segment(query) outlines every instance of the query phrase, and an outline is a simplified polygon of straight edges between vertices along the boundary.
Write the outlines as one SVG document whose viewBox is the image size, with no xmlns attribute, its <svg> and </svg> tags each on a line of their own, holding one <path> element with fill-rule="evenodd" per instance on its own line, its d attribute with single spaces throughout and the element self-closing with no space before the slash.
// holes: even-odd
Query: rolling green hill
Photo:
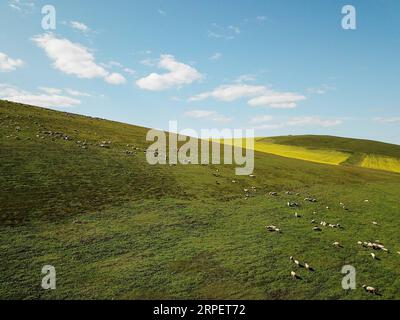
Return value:
<svg viewBox="0 0 400 320">
<path fill-rule="evenodd" d="M 329 165 L 256 152 L 254 177 L 236 177 L 233 165 L 149 165 L 145 158 L 147 128 L 0 101 L 0 239 L 1 253 L 0 276 L 0 299 L 129 299 L 180 298 L 279 299 L 400 299 L 398 271 L 400 259 L 399 208 L 400 174 L 349 165 Z M 306 145 L 302 142 L 295 146 L 323 149 L 352 154 L 372 154 L 392 158 L 396 157 L 396 146 L 382 147 L 381 143 L 365 142 L 359 144 L 355 141 L 327 146 L 324 142 Z M 40 287 L 43 265 L 53 265 L 57 272 L 57 290 L 45 291 Z M 357 290 L 343 291 L 341 268 L 349 264 L 357 269 Z M 356 241 L 374 242 L 379 240 L 390 252 L 363 248 Z M 310 264 L 316 270 L 310 271 L 294 265 L 289 256 Z M 362 288 L 363 283 L 378 288 L 381 296 L 368 294 Z M 265 225 L 276 225 L 282 232 L 267 232 Z M 341 225 L 341 229 L 321 226 L 320 221 Z M 292 279 L 290 273 L 295 270 L 302 279 Z M 297 202 L 298 208 L 288 207 L 287 202 Z M 316 198 L 317 202 L 304 201 L 306 197 Z M 370 252 L 376 253 L 378 259 L 371 259 Z M 278 141 L 282 145 L 290 145 L 288 141 Z M 268 196 L 269 192 L 277 192 L 278 196 Z M 332 246 L 337 240 L 343 247 Z M 320 233 L 312 229 L 317 226 L 321 228 Z"/>
<path fill-rule="evenodd" d="M 264 138 L 255 138 L 254 147 L 255 151 L 291 158 L 325 164 L 336 165 L 356 166 L 385 171 L 400 173 L 400 146 L 381 142 L 328 136 L 291 136 Z M 233 141 L 233 145 L 240 145 L 244 144 L 243 139 L 237 139 Z M 228 141 L 224 143 L 232 143 Z"/>
<path fill-rule="evenodd" d="M 261 138 L 257 140 L 260 143 L 272 143 L 278 145 L 283 145 L 293 147 L 301 147 L 312 151 L 327 150 L 348 154 L 348 158 L 341 164 L 348 165 L 353 165 L 375 169 L 397 172 L 400 172 L 400 146 L 376 141 L 328 136 L 321 136 L 305 135 L 303 136 L 290 136 L 266 138 Z"/>
</svg>

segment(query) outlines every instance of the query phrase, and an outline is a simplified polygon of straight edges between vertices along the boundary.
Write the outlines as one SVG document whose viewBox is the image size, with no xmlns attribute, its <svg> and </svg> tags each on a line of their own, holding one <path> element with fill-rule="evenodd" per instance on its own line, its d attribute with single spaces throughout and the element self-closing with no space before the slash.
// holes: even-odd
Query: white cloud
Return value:
<svg viewBox="0 0 400 320">
<path fill-rule="evenodd" d="M 126 67 L 121 63 L 117 61 L 110 61 L 107 63 L 100 63 L 101 66 L 109 70 L 114 68 L 118 68 L 124 72 L 130 75 L 132 75 L 136 74 L 136 71 L 130 68 Z M 125 83 L 124 79 L 123 82 L 121 83 Z"/>
<path fill-rule="evenodd" d="M 143 59 L 139 62 L 142 64 L 149 67 L 153 67 L 157 65 L 157 59 L 156 59 L 147 58 Z"/>
<path fill-rule="evenodd" d="M 85 24 L 81 22 L 75 21 L 70 21 L 69 23 L 72 28 L 82 32 L 85 33 L 89 32 L 90 30 L 90 28 Z"/>
<path fill-rule="evenodd" d="M 68 95 L 78 97 L 78 96 L 85 97 L 90 97 L 91 95 L 87 93 L 79 91 L 72 89 L 67 88 L 63 90 L 64 89 L 45 87 L 39 87 L 38 89 L 50 95 L 59 95 L 63 93 L 64 92 Z"/>
<path fill-rule="evenodd" d="M 270 91 L 261 96 L 253 98 L 247 102 L 251 106 L 261 106 L 275 108 L 281 108 L 283 109 L 294 108 L 297 106 L 297 102 L 301 101 L 306 99 L 306 97 L 302 95 L 297 94 L 288 92 L 278 92 Z"/>
<path fill-rule="evenodd" d="M 4 53 L 0 52 L 0 72 L 7 72 L 14 71 L 15 69 L 24 65 L 24 62 L 20 59 L 13 59 Z"/>
<path fill-rule="evenodd" d="M 11 8 L 19 12 L 26 13 L 32 12 L 35 6 L 34 1 L 20 0 L 10 0 L 8 4 Z"/>
<path fill-rule="evenodd" d="M 311 87 L 307 89 L 307 92 L 311 94 L 319 94 L 321 95 L 327 93 L 329 91 L 335 90 L 335 88 L 331 86 L 324 84 L 318 87 Z"/>
<path fill-rule="evenodd" d="M 54 108 L 58 107 L 62 108 L 69 107 L 73 107 L 78 105 L 82 102 L 80 100 L 63 95 L 54 93 L 52 94 L 33 93 L 23 90 L 11 85 L 5 84 L 0 84 L 0 97 L 1 99 L 15 102 L 33 105 L 48 108 Z M 51 89 L 50 87 L 45 89 Z"/>
<path fill-rule="evenodd" d="M 274 117 L 270 115 L 263 115 L 261 116 L 257 116 L 250 119 L 249 123 L 255 124 L 260 123 L 269 122 L 275 119 L 274 118 Z"/>
<path fill-rule="evenodd" d="M 61 89 L 45 87 L 39 87 L 39 91 L 40 90 L 48 94 L 54 95 L 57 94 L 61 94 L 62 92 L 62 90 Z"/>
<path fill-rule="evenodd" d="M 91 95 L 87 93 L 79 91 L 72 89 L 67 89 L 69 88 L 65 89 L 65 91 L 68 95 L 75 96 L 90 97 Z"/>
<path fill-rule="evenodd" d="M 105 77 L 105 81 L 109 83 L 114 85 L 118 85 L 126 83 L 126 80 L 124 76 L 118 73 L 110 73 Z"/>
<path fill-rule="evenodd" d="M 223 85 L 218 87 L 212 91 L 208 92 L 201 93 L 190 98 L 189 101 L 200 101 L 211 97 L 221 101 L 229 102 L 245 97 L 250 97 L 254 96 L 261 95 L 267 90 L 265 86 L 256 86 L 244 84 L 233 84 L 229 85 Z"/>
<path fill-rule="evenodd" d="M 215 111 L 203 110 L 191 110 L 193 111 L 189 111 L 184 114 L 187 118 L 188 117 L 199 119 L 205 119 L 217 122 L 229 122 L 233 119 L 219 113 Z"/>
<path fill-rule="evenodd" d="M 161 55 L 160 59 L 158 63 L 158 67 L 164 69 L 168 70 L 169 72 L 163 74 L 153 73 L 147 76 L 136 81 L 137 86 L 142 89 L 146 90 L 155 91 L 165 90 L 173 87 L 177 87 L 189 84 L 195 81 L 200 80 L 203 76 L 194 68 L 190 66 L 178 61 L 171 55 Z"/>
<path fill-rule="evenodd" d="M 298 102 L 306 99 L 305 96 L 289 92 L 281 92 L 275 91 L 265 86 L 259 85 L 239 84 L 223 85 L 218 87 L 212 91 L 201 93 L 190 98 L 189 101 L 200 101 L 211 97 L 221 101 L 228 102 L 243 98 L 253 98 L 248 101 L 249 106 L 261 106 L 275 108 L 292 108 L 296 107 Z"/>
<path fill-rule="evenodd" d="M 135 75 L 136 73 L 136 71 L 132 69 L 128 68 L 124 68 L 123 71 L 130 75 Z"/>
<path fill-rule="evenodd" d="M 122 68 L 123 66 L 122 64 L 116 61 L 110 61 L 107 63 L 101 63 L 102 66 L 106 68 L 111 68 L 115 67 Z"/>
<path fill-rule="evenodd" d="M 161 15 L 164 15 L 164 17 L 167 13 L 164 11 L 160 9 L 158 9 L 158 13 Z"/>
<path fill-rule="evenodd" d="M 326 127 L 336 126 L 342 124 L 343 122 L 342 120 L 338 119 L 322 119 L 318 117 L 312 116 L 304 116 L 302 117 L 297 117 L 289 119 L 286 123 L 286 125 L 291 126 L 303 126 L 310 125 Z"/>
<path fill-rule="evenodd" d="M 97 78 L 102 78 L 107 82 L 113 84 L 119 84 L 124 83 L 123 79 L 125 80 L 122 75 L 108 72 L 104 67 L 96 63 L 93 53 L 87 48 L 80 44 L 72 42 L 64 38 L 57 38 L 53 33 L 46 33 L 33 37 L 32 39 L 40 48 L 44 49 L 47 55 L 53 62 L 53 67 L 69 75 L 74 75 L 80 78 L 90 79 Z"/>
<path fill-rule="evenodd" d="M 222 56 L 222 54 L 218 52 L 214 53 L 210 58 L 210 60 L 215 61 L 219 60 Z"/>
<path fill-rule="evenodd" d="M 239 28 L 235 26 L 231 25 L 227 27 L 221 26 L 215 23 L 211 23 L 211 27 L 208 31 L 208 35 L 210 38 L 223 39 L 228 40 L 232 40 L 241 32 Z"/>
<path fill-rule="evenodd" d="M 274 117 L 268 115 L 264 116 L 260 116 L 250 119 L 249 123 L 258 125 L 252 128 L 254 129 L 277 129 L 285 127 L 291 127 L 298 126 L 302 127 L 306 126 L 323 127 L 331 127 L 341 125 L 344 121 L 340 119 L 323 119 L 319 117 L 315 116 L 307 116 L 295 117 L 289 118 L 285 120 L 275 121 Z"/>
<path fill-rule="evenodd" d="M 380 117 L 378 118 L 374 118 L 373 120 L 378 123 L 391 124 L 395 124 L 399 123 L 400 125 L 400 117 Z"/>
<path fill-rule="evenodd" d="M 251 74 L 243 74 L 236 78 L 237 79 L 233 82 L 239 83 L 248 82 L 252 82 L 257 80 L 255 79 L 257 79 L 255 75 Z"/>
</svg>

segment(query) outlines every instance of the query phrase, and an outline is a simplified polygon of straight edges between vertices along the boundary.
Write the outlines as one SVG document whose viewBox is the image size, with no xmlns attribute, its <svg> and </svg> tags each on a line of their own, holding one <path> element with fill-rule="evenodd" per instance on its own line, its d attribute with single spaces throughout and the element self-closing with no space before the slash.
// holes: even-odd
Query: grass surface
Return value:
<svg viewBox="0 0 400 320">
<path fill-rule="evenodd" d="M 0 299 L 131 299 L 180 298 L 295 299 L 399 299 L 400 278 L 399 273 L 400 254 L 399 212 L 400 174 L 350 166 L 333 166 L 255 152 L 255 178 L 235 176 L 233 165 L 206 165 L 149 166 L 146 161 L 144 151 L 148 145 L 145 141 L 146 129 L 114 122 L 63 113 L 0 101 Z M 341 288 L 341 269 L 347 263 L 357 269 L 357 289 L 347 292 Z M 57 290 L 41 290 L 42 267 L 49 264 L 55 266 L 57 273 Z M 368 249 L 357 246 L 357 241 L 376 241 L 382 241 L 390 252 L 375 251 L 380 260 L 373 260 Z M 323 228 L 322 232 L 313 232 L 313 220 L 342 224 L 342 229 Z M 295 267 L 289 259 L 290 255 L 312 265 L 314 272 Z M 381 296 L 369 295 L 361 287 L 363 283 L 379 288 Z M 275 224 L 283 230 L 280 234 L 266 232 L 264 225 Z M 299 273 L 303 280 L 294 280 L 289 276 L 292 269 Z M 296 201 L 301 207 L 294 209 L 287 206 L 287 201 Z M 317 198 L 317 204 L 303 201 L 308 195 Z M 343 248 L 332 247 L 334 241 L 341 241 Z M 100 147 L 103 141 L 111 141 L 109 148 Z M 271 191 L 279 192 L 277 197 L 266 196 Z M 244 189 L 250 189 L 250 196 L 246 201 Z M 360 147 L 354 154 L 369 151 Z M 348 210 L 343 209 L 339 202 L 345 203 Z M 48 131 L 61 133 L 52 136 Z M 293 216 L 296 210 L 301 218 Z"/>
<path fill-rule="evenodd" d="M 363 160 L 361 164 L 362 167 L 370 168 L 374 169 L 390 171 L 396 172 L 400 173 L 400 159 L 392 158 L 384 156 L 376 155 L 367 155 Z"/>
<path fill-rule="evenodd" d="M 288 145 L 278 144 L 274 143 L 272 140 L 268 140 L 264 138 L 255 139 L 254 150 L 257 151 L 276 155 L 285 157 L 314 162 L 334 165 L 338 165 L 348 160 L 351 155 L 350 153 L 343 152 L 337 151 L 330 149 L 308 149 L 304 147 Z M 241 145 L 245 142 L 237 140 L 232 143 L 235 145 Z"/>
</svg>

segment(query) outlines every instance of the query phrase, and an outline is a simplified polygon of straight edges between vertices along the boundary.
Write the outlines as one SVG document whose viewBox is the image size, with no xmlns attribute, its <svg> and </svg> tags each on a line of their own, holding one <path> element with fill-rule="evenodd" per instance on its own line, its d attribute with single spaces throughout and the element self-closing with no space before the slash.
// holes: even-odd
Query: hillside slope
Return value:
<svg viewBox="0 0 400 320">
<path fill-rule="evenodd" d="M 355 166 L 393 172 L 400 173 L 400 146 L 376 141 L 365 140 L 327 136 L 316 136 L 309 135 L 305 136 L 287 136 L 263 138 L 264 137 L 255 138 L 254 147 L 255 151 L 291 158 L 313 162 L 334 165 Z M 232 144 L 239 145 L 245 144 L 243 139 L 235 139 Z M 230 143 L 229 141 L 224 143 Z"/>
<path fill-rule="evenodd" d="M 400 183 L 398 174 L 350 166 L 331 166 L 256 152 L 254 177 L 236 177 L 232 165 L 164 165 L 151 166 L 146 162 L 144 152 L 149 144 L 145 139 L 147 129 L 120 123 L 0 101 L 0 240 L 2 255 L 0 267 L 0 299 L 146 299 L 161 298 L 304 299 L 398 299 L 400 282 L 398 271 L 400 244 L 398 202 Z M 346 263 L 357 267 L 357 290 L 346 292 L 341 287 L 341 269 Z M 40 288 L 41 268 L 45 265 L 54 265 L 57 271 L 57 290 L 45 291 Z M 386 245 L 390 253 L 376 252 L 380 260 L 372 260 L 368 249 L 358 246 L 356 241 L 373 241 L 377 239 Z M 298 269 L 289 260 L 290 255 L 312 265 L 315 272 Z M 323 220 L 343 226 L 339 228 L 322 228 L 321 233 L 311 230 Z M 369 295 L 360 287 L 364 283 L 380 288 L 382 296 Z M 264 227 L 270 224 L 280 226 L 282 233 L 267 232 Z M 295 268 L 303 280 L 292 280 L 289 273 Z M 316 197 L 317 203 L 303 201 L 306 197 Z M 331 246 L 334 241 L 341 241 L 342 249 Z M 297 202 L 298 208 L 288 207 L 287 202 Z M 268 196 L 271 191 L 277 192 L 279 196 Z"/>
</svg>

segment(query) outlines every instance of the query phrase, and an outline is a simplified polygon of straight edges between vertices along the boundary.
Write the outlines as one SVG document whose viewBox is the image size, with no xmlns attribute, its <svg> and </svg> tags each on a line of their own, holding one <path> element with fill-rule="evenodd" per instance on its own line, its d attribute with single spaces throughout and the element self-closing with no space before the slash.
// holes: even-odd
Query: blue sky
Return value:
<svg viewBox="0 0 400 320">
<path fill-rule="evenodd" d="M 400 62 L 400 2 L 387 0 L 341 1 L 337 0 L 275 1 L 156 0 L 82 1 L 74 0 L 62 1 L 0 0 L 0 98 L 36 104 L 55 109 L 110 119 L 150 127 L 167 129 L 169 120 L 177 120 L 180 128 L 255 128 L 257 137 L 294 134 L 324 134 L 380 140 L 400 144 Z M 341 25 L 342 7 L 347 4 L 354 5 L 357 13 L 357 30 L 344 30 Z M 50 32 L 42 29 L 42 7 L 48 3 L 56 7 L 57 29 Z"/>
</svg>

